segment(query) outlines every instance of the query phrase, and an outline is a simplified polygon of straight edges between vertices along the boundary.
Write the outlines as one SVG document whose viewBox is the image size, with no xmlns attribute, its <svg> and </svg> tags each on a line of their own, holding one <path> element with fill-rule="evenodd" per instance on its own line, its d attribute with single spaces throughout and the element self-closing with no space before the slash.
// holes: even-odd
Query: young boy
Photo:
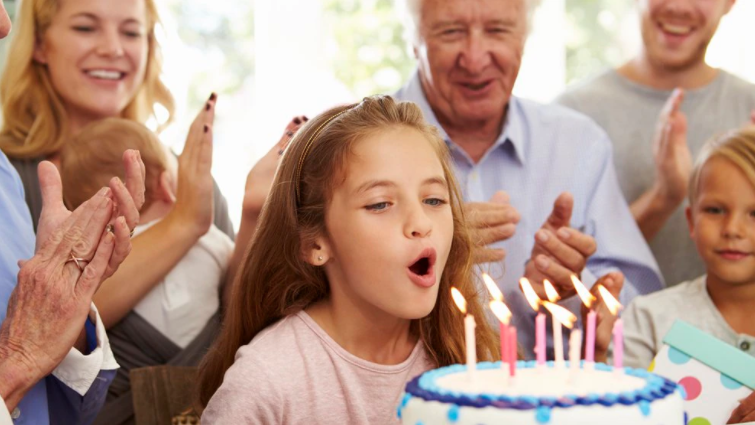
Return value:
<svg viewBox="0 0 755 425">
<path fill-rule="evenodd" d="M 636 298 L 623 314 L 625 326 L 625 362 L 627 366 L 647 368 L 661 347 L 663 338 L 677 318 L 683 320 L 751 355 L 755 355 L 755 320 L 751 319 L 755 307 L 755 126 L 727 133 L 711 140 L 704 146 L 696 162 L 689 184 L 689 205 L 686 210 L 690 235 L 705 266 L 707 274 L 656 293 Z"/>
</svg>

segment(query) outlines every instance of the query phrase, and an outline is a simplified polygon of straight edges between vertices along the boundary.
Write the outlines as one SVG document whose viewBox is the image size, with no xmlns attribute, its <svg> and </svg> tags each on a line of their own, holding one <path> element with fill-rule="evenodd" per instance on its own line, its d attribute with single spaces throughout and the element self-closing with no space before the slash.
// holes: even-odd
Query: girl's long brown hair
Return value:
<svg viewBox="0 0 755 425">
<path fill-rule="evenodd" d="M 232 366 L 237 349 L 249 342 L 262 330 L 287 315 L 292 314 L 329 295 L 327 279 L 322 268 L 313 266 L 304 260 L 304 247 L 310 246 L 314 237 L 325 233 L 325 213 L 333 188 L 343 181 L 345 164 L 354 143 L 375 132 L 402 125 L 420 131 L 434 147 L 442 164 L 445 177 L 448 182 L 454 229 L 451 249 L 440 283 L 437 304 L 428 316 L 415 322 L 412 328 L 422 340 L 429 357 L 439 366 L 464 362 L 464 333 L 462 316 L 450 297 L 450 286 L 456 286 L 466 298 L 468 311 L 479 319 L 477 329 L 477 351 L 481 360 L 493 360 L 499 356 L 495 336 L 486 321 L 478 296 L 472 273 L 472 245 L 463 214 L 460 192 L 450 167 L 448 149 L 435 128 L 425 122 L 419 109 L 414 103 L 398 102 L 387 96 L 366 97 L 360 104 L 333 108 L 309 121 L 296 135 L 284 154 L 254 237 L 247 251 L 240 276 L 234 284 L 229 308 L 220 335 L 200 366 L 198 408 L 203 409 L 222 382 L 225 372 Z M 307 143 L 321 125 L 340 113 L 338 117 L 326 124 L 313 140 L 301 166 L 300 201 L 297 206 L 295 177 Z"/>
</svg>

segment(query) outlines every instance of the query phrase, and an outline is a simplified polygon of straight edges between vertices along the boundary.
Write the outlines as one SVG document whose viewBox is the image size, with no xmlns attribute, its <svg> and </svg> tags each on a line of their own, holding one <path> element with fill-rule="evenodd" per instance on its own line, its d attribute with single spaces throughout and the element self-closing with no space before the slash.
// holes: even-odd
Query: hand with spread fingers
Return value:
<svg viewBox="0 0 755 425">
<path fill-rule="evenodd" d="M 509 202 L 509 195 L 502 191 L 495 193 L 489 202 L 471 202 L 464 205 L 465 214 L 471 233 L 472 239 L 475 244 L 474 257 L 474 263 L 483 263 L 500 261 L 504 260 L 506 254 L 503 248 L 489 248 L 490 244 L 508 239 L 514 235 L 516 226 L 520 219 L 520 214 Z"/>
<path fill-rule="evenodd" d="M 576 292 L 571 281 L 571 274 L 579 276 L 586 265 L 589 257 L 595 253 L 597 246 L 594 238 L 581 232 L 576 229 L 569 227 L 573 208 L 574 200 L 571 194 L 564 192 L 555 200 L 553 209 L 550 215 L 535 235 L 535 244 L 532 250 L 530 258 L 525 267 L 525 276 L 529 279 L 540 298 L 546 298 L 543 283 L 543 279 L 548 279 L 556 288 L 564 299 L 573 296 Z"/>
<path fill-rule="evenodd" d="M 739 401 L 739 405 L 735 408 L 727 422 L 729 424 L 749 423 L 755 421 L 755 392 L 752 392 L 749 396 Z"/>
<path fill-rule="evenodd" d="M 135 150 L 123 154 L 127 171 L 127 184 L 111 181 L 111 187 L 102 189 L 93 197 L 71 212 L 63 206 L 60 179 L 57 168 L 49 162 L 42 162 L 39 167 L 40 181 L 44 202 L 37 239 L 36 253 L 30 260 L 22 261 L 17 284 L 9 300 L 7 315 L 0 328 L 0 379 L 11 392 L 3 395 L 7 406 L 14 406 L 34 384 L 52 371 L 85 333 L 84 324 L 90 312 L 92 297 L 103 281 L 115 271 L 131 250 L 130 225 L 135 225 L 139 219 L 138 210 L 144 199 L 143 164 Z M 114 233 L 107 230 L 109 223 L 114 223 Z"/>
</svg>

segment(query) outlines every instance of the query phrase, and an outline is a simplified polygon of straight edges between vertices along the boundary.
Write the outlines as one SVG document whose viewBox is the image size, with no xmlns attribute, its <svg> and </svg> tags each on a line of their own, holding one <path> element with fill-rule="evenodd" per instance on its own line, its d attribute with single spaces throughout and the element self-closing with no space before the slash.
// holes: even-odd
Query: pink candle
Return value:
<svg viewBox="0 0 755 425">
<path fill-rule="evenodd" d="M 508 342 L 507 346 L 508 350 L 509 370 L 510 377 L 515 377 L 517 354 L 517 331 L 515 326 L 509 326 L 508 333 Z"/>
<path fill-rule="evenodd" d="M 538 313 L 536 317 L 536 344 L 535 348 L 537 364 L 539 366 L 545 366 L 545 357 L 546 351 L 545 347 L 546 335 L 546 330 L 545 315 L 542 313 Z"/>
<path fill-rule="evenodd" d="M 616 321 L 613 327 L 614 347 L 614 367 L 617 371 L 623 367 L 623 323 L 621 318 L 619 316 Z"/>
<path fill-rule="evenodd" d="M 586 333 L 585 362 L 594 362 L 595 339 L 596 325 L 596 314 L 594 310 L 590 310 L 587 316 Z"/>
<path fill-rule="evenodd" d="M 508 363 L 508 357 L 509 353 L 507 345 L 508 335 L 508 330 L 509 326 L 499 321 L 500 329 L 500 342 L 501 356 L 502 368 L 506 368 L 506 363 Z"/>
</svg>

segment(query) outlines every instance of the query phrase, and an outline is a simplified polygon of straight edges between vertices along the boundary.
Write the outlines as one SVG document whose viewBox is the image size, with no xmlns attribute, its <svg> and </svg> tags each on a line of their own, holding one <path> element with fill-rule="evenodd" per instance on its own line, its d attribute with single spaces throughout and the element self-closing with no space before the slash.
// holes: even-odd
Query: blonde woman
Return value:
<svg viewBox="0 0 755 425">
<path fill-rule="evenodd" d="M 3 106 L 3 125 L 0 131 L 0 148 L 10 159 L 20 174 L 35 227 L 41 210 L 41 197 L 36 170 L 41 160 L 49 160 L 58 165 L 60 148 L 88 124 L 107 117 L 122 117 L 143 123 L 154 114 L 158 106 L 168 111 L 169 121 L 174 111 L 174 100 L 166 87 L 160 80 L 161 67 L 159 46 L 154 31 L 159 20 L 154 0 L 26 0 L 21 2 L 15 34 L 9 49 L 8 65 L 0 83 L 0 100 Z M 203 354 L 210 341 L 195 341 L 184 349 L 178 348 L 132 312 L 137 303 L 156 286 L 208 229 L 212 223 L 233 238 L 233 232 L 225 200 L 211 178 L 186 172 L 179 180 L 175 207 L 162 221 L 134 238 L 132 253 L 113 276 L 102 284 L 94 298 L 114 345 L 133 340 L 132 334 L 143 336 L 141 350 L 119 349 L 121 353 L 144 352 L 144 345 L 149 345 L 154 356 L 123 355 L 117 359 L 122 367 L 109 391 L 107 403 L 99 422 L 113 424 L 132 420 L 130 394 L 128 390 L 128 369 L 153 364 L 195 364 Z M 246 194 L 243 226 L 244 238 L 251 234 L 256 216 L 264 200 L 264 188 L 257 185 Z M 216 99 L 214 93 L 200 111 L 189 133 L 187 143 L 200 138 L 212 127 Z M 210 329 L 203 333 L 209 339 L 215 332 Z"/>
</svg>

